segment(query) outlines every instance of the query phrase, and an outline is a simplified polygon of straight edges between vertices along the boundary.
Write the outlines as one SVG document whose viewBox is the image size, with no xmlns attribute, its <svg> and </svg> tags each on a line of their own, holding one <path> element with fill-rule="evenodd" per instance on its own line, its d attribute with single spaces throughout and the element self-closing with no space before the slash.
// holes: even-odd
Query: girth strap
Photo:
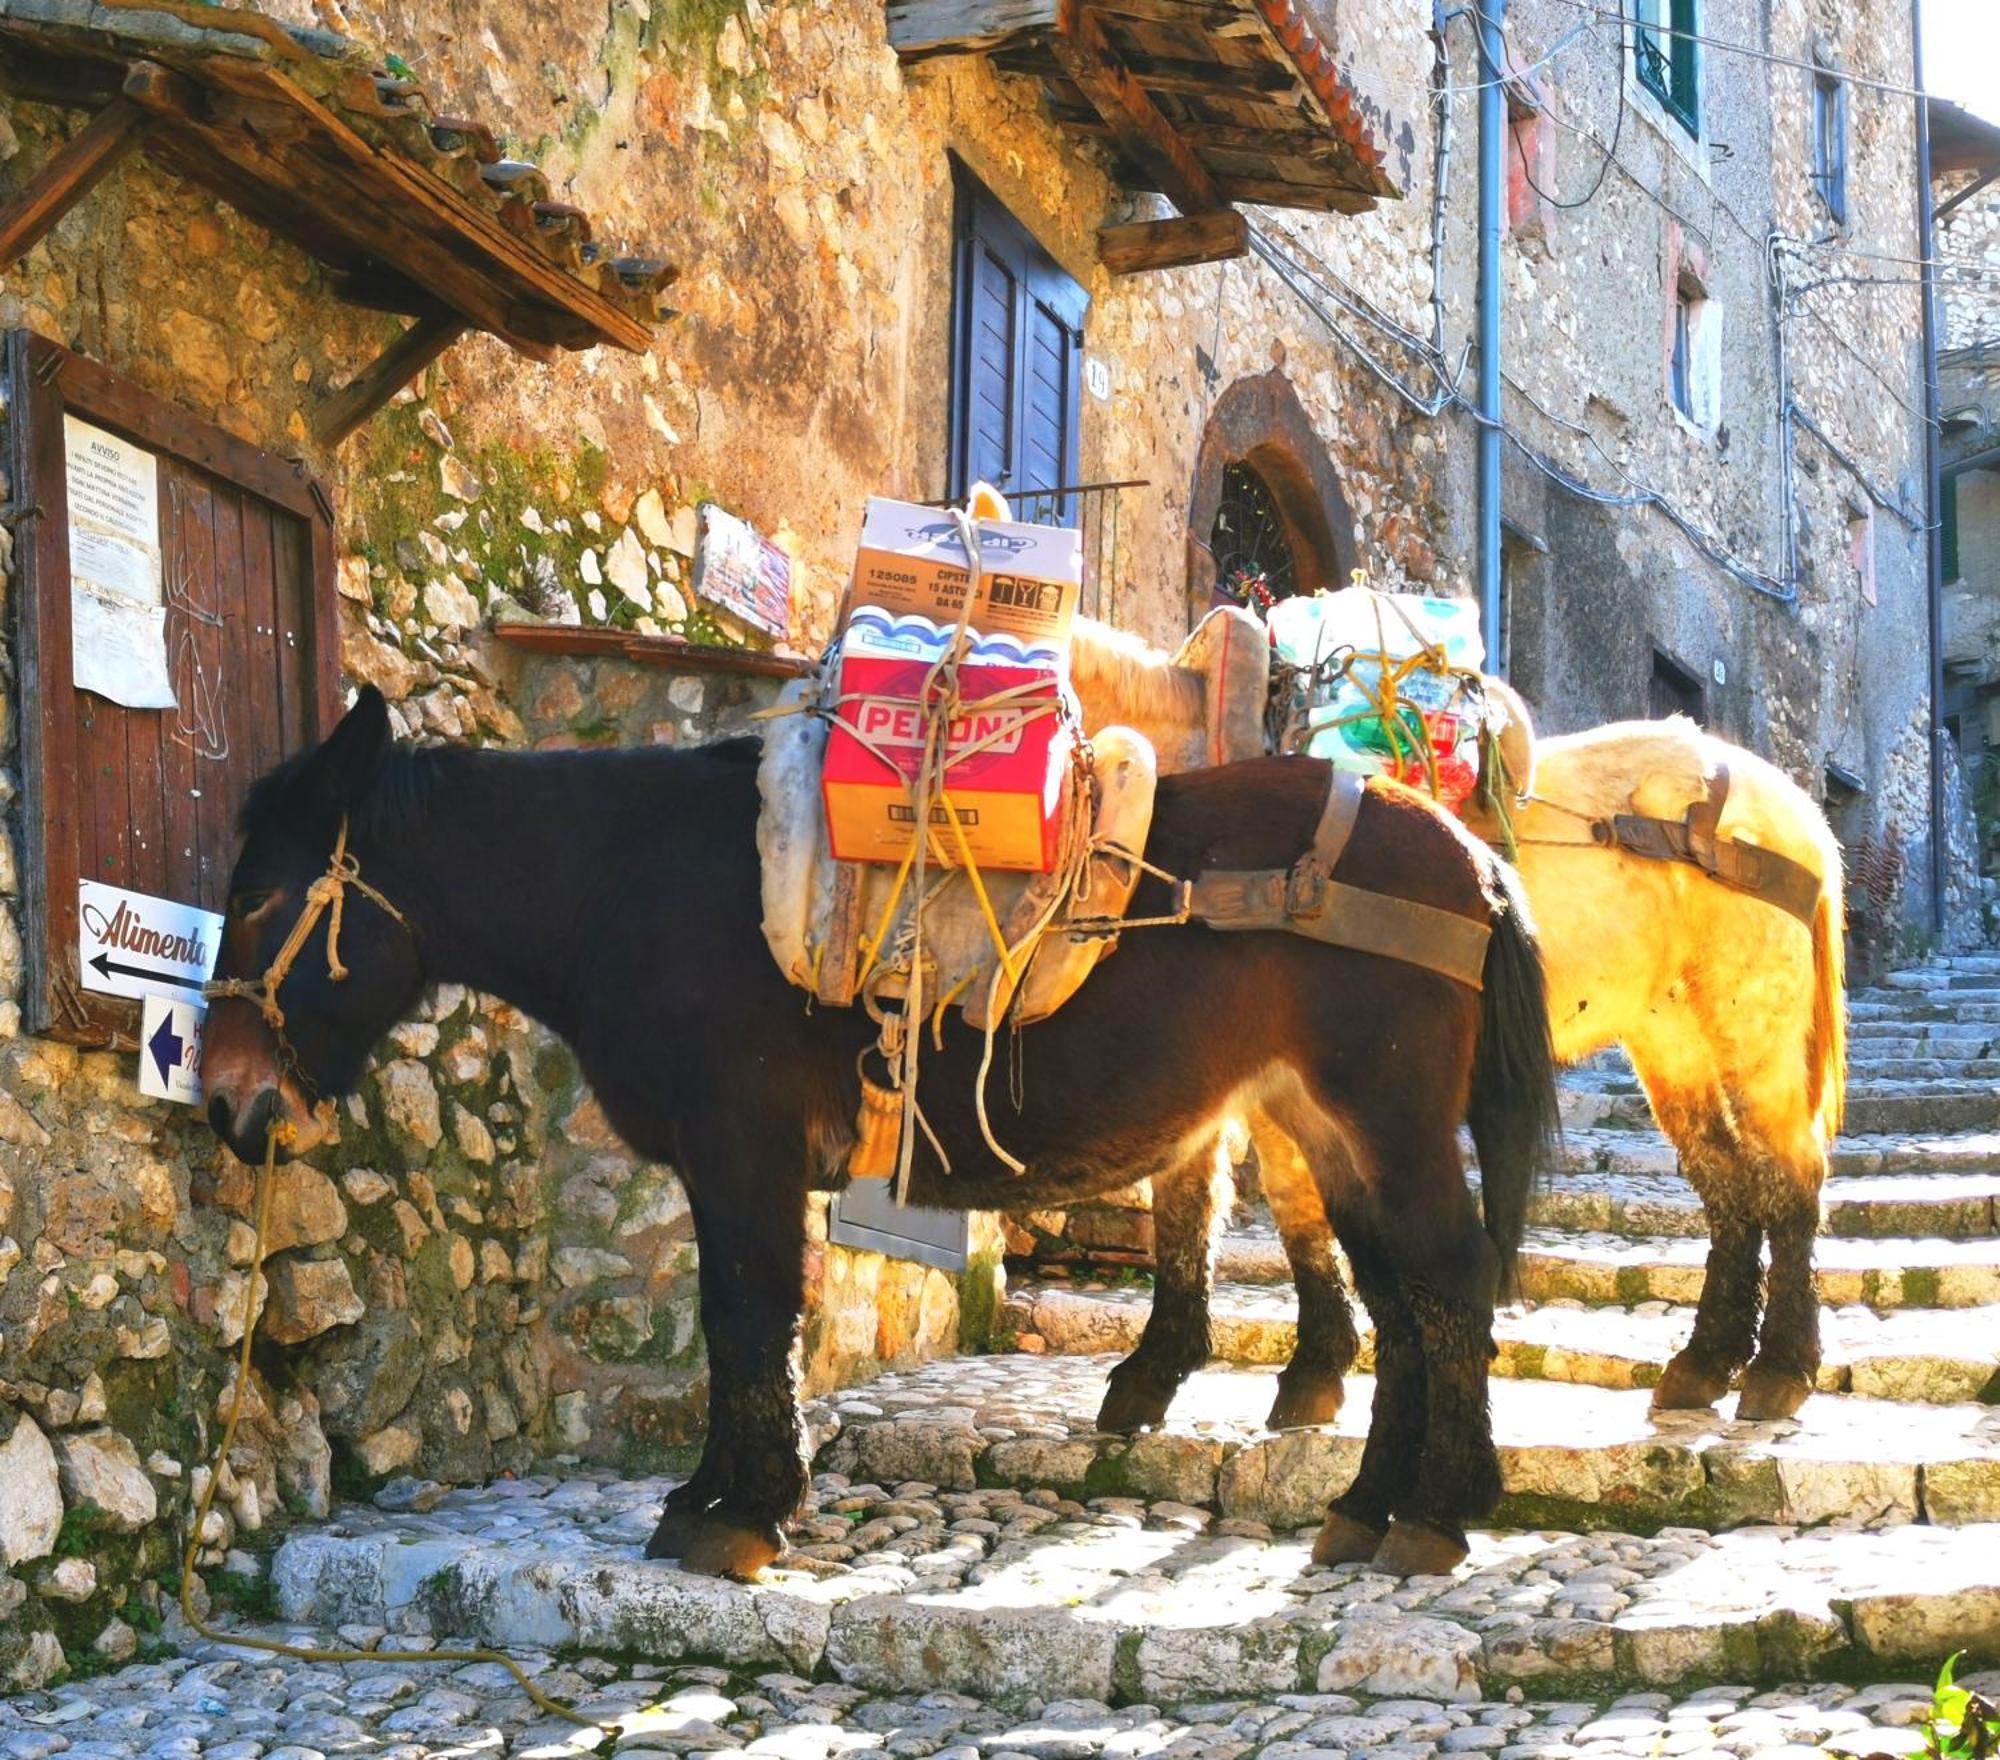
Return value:
<svg viewBox="0 0 2000 1760">
<path fill-rule="evenodd" d="M 1717 827 L 1729 787 L 1728 767 L 1719 763 L 1706 799 L 1690 804 L 1684 822 L 1621 813 L 1592 826 L 1596 841 L 1650 859 L 1684 861 L 1699 868 L 1721 883 L 1779 907 L 1810 928 L 1820 896 L 1821 880 L 1803 864 L 1772 850 L 1738 840 L 1718 838 Z"/>
<path fill-rule="evenodd" d="M 1331 877 L 1351 835 L 1365 789 L 1365 778 L 1336 769 L 1311 848 L 1291 869 L 1221 870 L 1202 873 L 1191 883 L 1188 916 L 1218 930 L 1258 930 L 1286 932 L 1424 967 L 1480 990 L 1490 927 L 1489 922 L 1339 882 Z"/>
</svg>

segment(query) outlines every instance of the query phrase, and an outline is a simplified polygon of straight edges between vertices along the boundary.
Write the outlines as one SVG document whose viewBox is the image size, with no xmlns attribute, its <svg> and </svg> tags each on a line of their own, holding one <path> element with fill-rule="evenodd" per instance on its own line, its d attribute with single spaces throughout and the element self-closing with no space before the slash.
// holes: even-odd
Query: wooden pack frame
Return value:
<svg viewBox="0 0 2000 1760">
<path fill-rule="evenodd" d="M 236 814 L 252 780 L 272 763 L 318 740 L 337 718 L 341 701 L 332 501 L 321 484 L 295 465 L 248 444 L 84 357 L 26 331 L 14 331 L 7 347 L 15 548 L 16 653 L 22 747 L 22 888 L 27 965 L 24 1012 L 29 1030 L 82 1045 L 136 1044 L 139 1004 L 83 989 L 79 960 L 79 880 L 88 877 L 220 911 L 234 851 Z M 73 687 L 64 414 L 117 433 L 157 454 L 161 469 L 161 538 L 172 632 L 177 583 L 208 596 L 190 640 L 206 641 L 215 657 L 223 751 L 176 736 L 177 711 L 129 710 Z"/>
</svg>

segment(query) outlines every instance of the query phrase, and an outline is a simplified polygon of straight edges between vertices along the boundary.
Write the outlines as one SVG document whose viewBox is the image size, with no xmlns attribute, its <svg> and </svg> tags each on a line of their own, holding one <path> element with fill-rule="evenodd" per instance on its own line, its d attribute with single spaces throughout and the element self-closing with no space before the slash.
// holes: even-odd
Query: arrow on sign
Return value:
<svg viewBox="0 0 2000 1760">
<path fill-rule="evenodd" d="M 169 1010 L 148 1042 L 148 1050 L 155 1060 L 162 1084 L 170 1083 L 172 1071 L 180 1067 L 185 1053 L 185 1042 L 175 1030 L 175 1017 Z"/>
<path fill-rule="evenodd" d="M 87 963 L 102 976 L 108 976 L 115 973 L 139 979 L 164 983 L 199 992 L 204 980 L 184 976 L 174 973 L 112 961 L 106 953 L 99 953 Z"/>
</svg>

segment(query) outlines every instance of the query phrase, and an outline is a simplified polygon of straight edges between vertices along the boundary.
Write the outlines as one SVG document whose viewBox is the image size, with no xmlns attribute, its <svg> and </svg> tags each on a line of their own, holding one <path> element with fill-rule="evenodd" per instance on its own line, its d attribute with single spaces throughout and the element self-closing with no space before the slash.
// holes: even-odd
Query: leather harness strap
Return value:
<svg viewBox="0 0 2000 1760">
<path fill-rule="evenodd" d="M 1217 930 L 1278 930 L 1430 969 L 1476 990 L 1481 988 L 1490 925 L 1487 921 L 1339 882 L 1332 877 L 1354 828 L 1365 789 L 1365 778 L 1335 769 L 1310 851 L 1289 869 L 1219 870 L 1202 873 L 1192 881 L 1187 914 Z"/>
<path fill-rule="evenodd" d="M 1803 865 L 1773 850 L 1716 835 L 1730 780 L 1726 764 L 1718 764 L 1705 798 L 1689 805 L 1684 822 L 1625 814 L 1592 824 L 1595 841 L 1650 859 L 1684 861 L 1699 868 L 1721 883 L 1777 906 L 1811 928 L 1821 892 L 1820 878 Z"/>
</svg>

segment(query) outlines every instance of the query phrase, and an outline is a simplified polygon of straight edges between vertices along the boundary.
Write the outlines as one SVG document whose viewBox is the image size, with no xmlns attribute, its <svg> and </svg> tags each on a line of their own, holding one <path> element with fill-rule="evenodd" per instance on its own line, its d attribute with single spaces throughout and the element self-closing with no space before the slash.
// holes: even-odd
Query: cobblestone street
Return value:
<svg viewBox="0 0 2000 1760">
<path fill-rule="evenodd" d="M 1091 1760 L 1099 1755 L 1326 1760 L 1341 1754 L 1400 1760 L 1439 1753 L 1633 1760 L 1643 1756 L 1803 1756 L 1823 1751 L 1903 1754 L 1921 1747 L 1914 1721 L 1929 1703 L 1929 1689 L 1914 1683 L 1789 1686 L 1762 1692 L 1742 1685 L 1564 1700 L 1522 1694 L 1456 1703 L 1423 1696 L 1258 1692 L 1165 1705 L 1028 1697 L 1003 1706 L 951 1691 L 891 1694 L 784 1673 L 521 1657 L 538 1686 L 595 1720 L 586 1727 L 542 1715 L 500 1667 L 395 1662 L 305 1667 L 199 1644 L 188 1655 L 0 1703 L 0 1755 L 18 1760 L 472 1760 L 551 1760 L 591 1752 L 668 1756 L 732 1752 L 805 1760 L 850 1753 L 970 1760 Z M 284 1627 L 268 1635 L 342 1643 L 337 1634 Z"/>
</svg>

